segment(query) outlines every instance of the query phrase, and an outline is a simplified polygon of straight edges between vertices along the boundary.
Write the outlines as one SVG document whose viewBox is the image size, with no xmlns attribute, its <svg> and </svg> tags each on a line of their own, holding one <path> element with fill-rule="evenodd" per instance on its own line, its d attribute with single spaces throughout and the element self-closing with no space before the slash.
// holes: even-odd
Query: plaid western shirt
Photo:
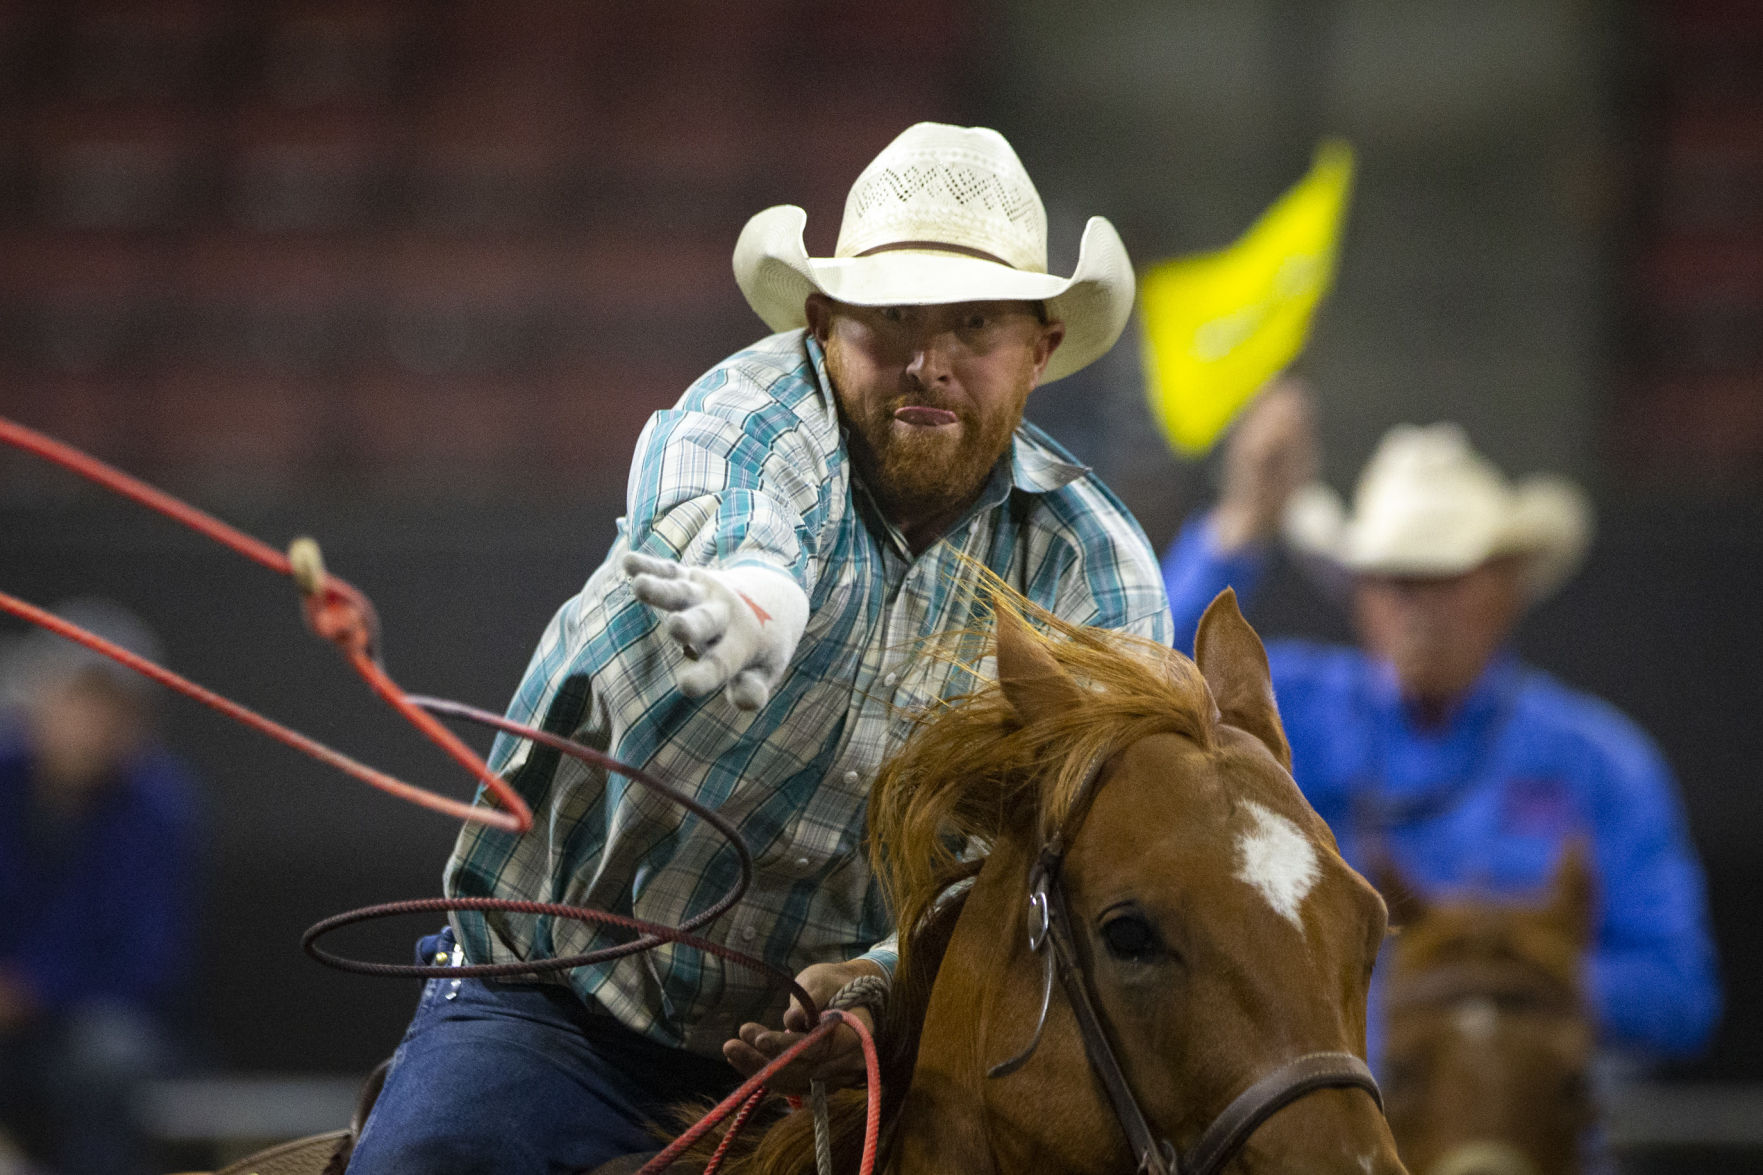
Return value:
<svg viewBox="0 0 1763 1175">
<path fill-rule="evenodd" d="M 901 746 L 924 704 L 970 689 L 968 676 L 939 659 L 914 655 L 926 638 L 974 625 L 973 560 L 994 570 L 1030 599 L 1070 621 L 1130 630 L 1168 645 L 1174 635 L 1156 558 L 1131 514 L 1091 473 L 1026 422 L 970 512 L 916 559 L 854 480 L 821 350 L 802 330 L 775 335 L 715 366 L 674 407 L 653 416 L 636 446 L 625 515 L 609 556 L 547 626 L 508 714 L 608 751 L 714 806 L 740 829 L 755 858 L 754 883 L 737 906 L 698 933 L 788 970 L 867 954 L 892 967 L 891 923 L 862 849 L 868 787 L 882 763 Z M 737 877 L 736 856 L 714 829 L 625 779 L 520 740 L 499 739 L 491 763 L 533 807 L 536 823 L 524 837 L 467 824 L 444 874 L 448 894 L 569 902 L 674 925 L 713 903 Z M 701 566 L 762 563 L 790 573 L 810 598 L 810 619 L 788 669 L 763 709 L 740 712 L 720 694 L 688 699 L 674 685 L 681 649 L 661 632 L 659 614 L 636 600 L 617 566 L 627 549 Z M 573 990 L 640 1033 L 712 1056 L 744 1020 L 775 1021 L 785 996 L 761 975 L 671 943 L 637 956 L 570 972 Z M 619 940 L 576 921 L 467 911 L 452 917 L 468 960 L 497 962 L 578 954 Z"/>
</svg>

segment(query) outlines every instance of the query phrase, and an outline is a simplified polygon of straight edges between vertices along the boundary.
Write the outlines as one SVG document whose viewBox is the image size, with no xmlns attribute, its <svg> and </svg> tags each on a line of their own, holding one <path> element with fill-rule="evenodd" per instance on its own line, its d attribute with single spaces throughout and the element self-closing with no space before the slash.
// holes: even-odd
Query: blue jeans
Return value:
<svg viewBox="0 0 1763 1175">
<path fill-rule="evenodd" d="M 727 1096 L 741 1079 L 729 1065 L 657 1043 L 624 1027 L 602 1010 L 586 1005 L 565 985 L 429 979 L 349 1165 L 350 1175 L 549 1175 L 588 1170 L 621 1155 L 657 1151 L 663 1143 L 651 1124 L 680 1102 Z M 418 960 L 428 962 L 455 946 L 449 929 L 418 943 Z"/>
</svg>

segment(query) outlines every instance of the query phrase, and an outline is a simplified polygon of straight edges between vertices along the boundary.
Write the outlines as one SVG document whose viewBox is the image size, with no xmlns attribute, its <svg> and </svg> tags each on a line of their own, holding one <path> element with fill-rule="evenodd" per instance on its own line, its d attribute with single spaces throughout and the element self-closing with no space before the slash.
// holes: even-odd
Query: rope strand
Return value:
<svg viewBox="0 0 1763 1175">
<path fill-rule="evenodd" d="M 532 818 L 528 805 L 457 737 L 405 700 L 405 695 L 374 657 L 378 619 L 367 597 L 350 583 L 325 573 L 313 541 L 295 540 L 310 546 L 310 561 L 303 556 L 300 580 L 305 621 L 316 634 L 332 642 L 377 695 L 475 777 L 496 801 L 496 808 L 447 798 L 374 769 L 19 599 L 0 592 L 0 609 L 71 639 L 365 783 L 423 807 L 465 820 L 520 834 L 530 830 Z M 0 440 L 49 461 L 179 523 L 283 576 L 297 576 L 290 556 L 192 506 L 65 443 L 0 416 Z"/>
</svg>

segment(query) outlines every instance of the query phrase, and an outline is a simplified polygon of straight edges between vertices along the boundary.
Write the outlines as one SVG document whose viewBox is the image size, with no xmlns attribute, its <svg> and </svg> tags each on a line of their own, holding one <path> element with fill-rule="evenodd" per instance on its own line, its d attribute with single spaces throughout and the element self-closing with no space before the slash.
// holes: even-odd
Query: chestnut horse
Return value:
<svg viewBox="0 0 1763 1175">
<path fill-rule="evenodd" d="M 1517 903 L 1472 894 L 1427 903 L 1413 896 L 1413 888 L 1392 875 L 1381 881 L 1402 922 L 1384 971 L 1386 1040 L 1383 1073 L 1391 1125 L 1403 1158 L 1420 1175 L 1575 1175 L 1580 1169 L 1580 1147 L 1594 1117 L 1587 1077 L 1596 1031 L 1583 994 L 1582 960 L 1591 935 L 1591 880 L 1581 849 L 1568 847 L 1541 902 Z"/>
<path fill-rule="evenodd" d="M 1132 636 L 1069 625 L 1010 598 L 995 584 L 997 680 L 929 715 L 875 784 L 869 811 L 871 856 L 905 928 L 896 985 L 882 1025 L 885 1169 L 897 1175 L 1165 1171 L 1387 1175 L 1403 1171 L 1372 1087 L 1343 1071 L 1363 1055 L 1368 976 L 1387 929 L 1382 899 L 1338 854 L 1333 836 L 1294 786 L 1263 649 L 1228 590 L 1206 611 L 1197 636 L 1197 662 Z M 810 1115 L 790 1113 L 724 1169 L 749 1175 L 807 1175 L 815 1170 Z M 857 1171 L 864 1111 L 860 1090 L 832 1097 L 835 1170 Z M 1161 1153 L 1147 1159 L 1124 1121 L 1134 1110 Z M 960 850 L 988 845 L 982 861 Z"/>
</svg>

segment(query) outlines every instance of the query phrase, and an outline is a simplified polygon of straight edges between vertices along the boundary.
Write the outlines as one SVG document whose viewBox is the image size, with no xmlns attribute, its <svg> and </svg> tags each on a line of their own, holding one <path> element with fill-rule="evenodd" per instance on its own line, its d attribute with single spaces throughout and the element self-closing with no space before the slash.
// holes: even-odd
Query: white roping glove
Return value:
<svg viewBox="0 0 1763 1175">
<path fill-rule="evenodd" d="M 622 565 L 638 601 L 670 614 L 664 625 L 666 634 L 682 646 L 687 659 L 677 674 L 681 692 L 697 698 L 724 686 L 730 700 L 741 710 L 757 710 L 766 703 L 794 652 L 806 624 L 809 603 L 804 592 L 786 572 L 750 565 L 726 568 L 695 567 L 632 552 L 625 555 Z"/>
</svg>

